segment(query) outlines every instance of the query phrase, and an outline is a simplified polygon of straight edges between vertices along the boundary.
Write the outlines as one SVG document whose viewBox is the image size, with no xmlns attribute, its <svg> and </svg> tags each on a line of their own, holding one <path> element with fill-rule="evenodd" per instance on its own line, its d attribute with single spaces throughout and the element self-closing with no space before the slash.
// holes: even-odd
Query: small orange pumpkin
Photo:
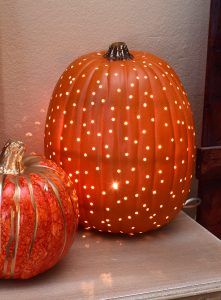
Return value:
<svg viewBox="0 0 221 300">
<path fill-rule="evenodd" d="M 186 93 L 178 77 L 169 65 L 161 59 L 149 53 L 141 51 L 129 51 L 125 43 L 113 43 L 106 54 L 105 51 L 91 53 L 83 56 L 72 62 L 60 78 L 54 90 L 48 111 L 45 133 L 45 153 L 47 157 L 56 161 L 68 172 L 74 183 L 79 197 L 80 213 L 80 223 L 87 228 L 95 228 L 100 231 L 117 232 L 132 234 L 156 229 L 171 221 L 181 209 L 189 191 L 194 161 L 194 128 L 191 110 Z"/>
<path fill-rule="evenodd" d="M 72 183 L 64 171 L 53 162 L 45 159 L 39 156 L 29 156 L 23 157 L 25 149 L 22 142 L 9 141 L 5 146 L 0 156 L 0 278 L 26 279 L 34 276 L 47 270 L 57 263 L 65 254 L 72 244 L 78 221 L 77 198 Z"/>
</svg>

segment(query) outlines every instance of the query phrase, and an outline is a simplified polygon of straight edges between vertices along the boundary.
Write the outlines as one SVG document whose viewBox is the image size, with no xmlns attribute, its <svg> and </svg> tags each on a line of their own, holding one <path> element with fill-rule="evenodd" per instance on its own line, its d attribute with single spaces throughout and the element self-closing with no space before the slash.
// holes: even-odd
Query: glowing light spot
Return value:
<svg viewBox="0 0 221 300">
<path fill-rule="evenodd" d="M 27 132 L 25 135 L 28 137 L 31 137 L 32 135 L 32 133 L 31 132 Z"/>
<path fill-rule="evenodd" d="M 117 169 L 117 173 L 121 173 L 121 170 L 119 169 Z"/>
<path fill-rule="evenodd" d="M 118 190 L 119 186 L 118 182 L 114 182 L 112 183 L 112 187 L 114 190 Z"/>
<path fill-rule="evenodd" d="M 121 91 L 120 87 L 119 89 L 118 87 L 117 92 L 120 93 Z"/>
</svg>

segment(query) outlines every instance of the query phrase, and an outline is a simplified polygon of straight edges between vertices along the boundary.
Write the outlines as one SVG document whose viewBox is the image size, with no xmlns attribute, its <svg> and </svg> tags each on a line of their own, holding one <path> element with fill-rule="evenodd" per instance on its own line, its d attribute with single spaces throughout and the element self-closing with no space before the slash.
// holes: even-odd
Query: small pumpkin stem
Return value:
<svg viewBox="0 0 221 300">
<path fill-rule="evenodd" d="M 122 42 L 115 42 L 110 45 L 108 50 L 107 53 L 104 54 L 104 58 L 106 58 L 109 60 L 115 60 L 113 61 L 122 60 L 132 60 L 134 57 L 129 51 L 127 46 L 126 43 Z"/>
<path fill-rule="evenodd" d="M 24 155 L 25 151 L 25 146 L 23 142 L 19 141 L 13 141 L 9 140 L 4 146 L 0 155 L 0 174 L 14 174 L 14 175 L 22 173 L 23 169 L 24 169 L 22 160 L 23 160 Z"/>
</svg>

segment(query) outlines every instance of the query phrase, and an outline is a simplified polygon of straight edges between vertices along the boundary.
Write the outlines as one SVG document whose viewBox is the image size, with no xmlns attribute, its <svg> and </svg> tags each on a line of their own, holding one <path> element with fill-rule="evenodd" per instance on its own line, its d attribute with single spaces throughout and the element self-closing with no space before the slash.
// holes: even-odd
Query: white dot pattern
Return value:
<svg viewBox="0 0 221 300">
<path fill-rule="evenodd" d="M 45 133 L 45 152 L 47 157 L 54 160 L 61 165 L 71 177 L 79 196 L 80 216 L 81 223 L 88 228 L 95 228 L 101 231 L 118 232 L 133 234 L 158 228 L 172 220 L 182 207 L 189 190 L 195 156 L 194 136 L 195 136 L 191 110 L 186 94 L 176 74 L 165 62 L 148 53 L 133 51 L 134 61 L 115 62 L 105 60 L 101 54 L 94 53 L 80 57 L 67 68 L 55 88 L 48 111 Z"/>
</svg>

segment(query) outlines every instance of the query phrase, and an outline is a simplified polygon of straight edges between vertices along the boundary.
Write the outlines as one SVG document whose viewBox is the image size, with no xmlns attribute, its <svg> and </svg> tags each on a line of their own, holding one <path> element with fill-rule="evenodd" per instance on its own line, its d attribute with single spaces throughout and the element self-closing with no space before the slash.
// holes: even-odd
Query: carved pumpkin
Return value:
<svg viewBox="0 0 221 300">
<path fill-rule="evenodd" d="M 73 241 L 74 234 L 76 230 L 78 217 L 77 204 L 76 205 L 77 198 L 71 182 L 63 170 L 54 163 L 39 156 L 28 156 L 23 159 L 24 151 L 24 144 L 20 142 L 8 142 L 5 146 L 0 157 L 0 278 L 7 278 L 24 279 L 32 277 L 50 268 L 58 262 L 65 254 L 71 245 Z"/>
<path fill-rule="evenodd" d="M 45 134 L 45 155 L 60 164 L 71 177 L 76 188 L 79 199 L 80 223 L 87 228 L 95 228 L 100 231 L 119 232 L 132 234 L 158 228 L 171 221 L 181 209 L 189 191 L 194 159 L 194 129 L 192 115 L 186 93 L 178 77 L 169 65 L 164 61 L 149 53 L 141 51 L 133 51 L 129 52 L 125 43 L 115 43 L 110 46 L 108 53 L 104 51 L 91 53 L 83 56 L 71 63 L 60 78 L 54 90 L 48 111 Z"/>
</svg>

